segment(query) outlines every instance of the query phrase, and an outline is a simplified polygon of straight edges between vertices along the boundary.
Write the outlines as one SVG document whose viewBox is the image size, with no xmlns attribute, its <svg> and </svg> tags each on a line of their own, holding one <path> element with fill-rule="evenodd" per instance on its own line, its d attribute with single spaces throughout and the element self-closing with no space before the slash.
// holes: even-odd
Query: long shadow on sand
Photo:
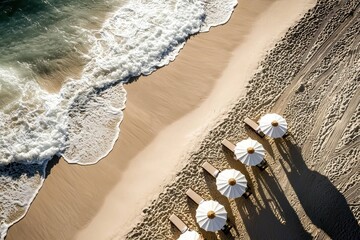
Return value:
<svg viewBox="0 0 360 240">
<path fill-rule="evenodd" d="M 282 158 L 280 162 L 286 174 L 288 179 L 294 190 L 304 210 L 314 225 L 321 229 L 332 239 L 352 239 L 360 239 L 360 229 L 356 219 L 350 209 L 345 198 L 331 182 L 327 177 L 320 174 L 319 172 L 311 170 L 307 167 L 301 154 L 300 148 L 296 145 L 294 139 L 279 139 L 275 141 L 276 146 Z M 285 166 L 285 164 L 291 166 L 289 171 Z"/>
<path fill-rule="evenodd" d="M 231 152 L 224 148 L 225 154 L 231 167 L 241 171 L 245 175 L 254 194 L 248 199 L 241 198 L 235 199 L 236 205 L 240 214 L 245 227 L 248 234 L 251 239 L 289 239 L 289 235 L 293 239 L 312 239 L 311 235 L 305 231 L 296 213 L 288 201 L 270 167 L 268 167 L 265 171 L 261 171 L 256 167 L 252 167 L 251 171 L 253 172 L 257 187 L 255 190 L 254 185 L 250 181 L 250 175 L 245 166 L 239 161 L 234 160 Z M 270 155 L 273 156 L 272 150 Z"/>
<path fill-rule="evenodd" d="M 257 183 L 256 195 L 252 196 L 256 201 L 261 203 L 256 206 L 251 202 L 245 202 L 236 204 L 241 215 L 248 233 L 251 238 L 256 239 L 289 239 L 289 235 L 293 239 L 312 239 L 311 235 L 304 229 L 295 211 L 290 204 L 270 167 L 268 167 L 265 171 L 261 171 L 257 168 L 253 167 L 254 178 Z M 260 226 L 270 226 L 268 227 L 258 227 Z"/>
</svg>

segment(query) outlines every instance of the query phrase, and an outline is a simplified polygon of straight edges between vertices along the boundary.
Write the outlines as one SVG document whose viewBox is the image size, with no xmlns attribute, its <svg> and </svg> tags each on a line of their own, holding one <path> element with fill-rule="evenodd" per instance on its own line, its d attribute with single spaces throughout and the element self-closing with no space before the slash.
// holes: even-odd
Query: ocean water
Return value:
<svg viewBox="0 0 360 240">
<path fill-rule="evenodd" d="M 0 0 L 0 168 L 0 183 L 7 187 L 1 188 L 0 201 L 0 238 L 4 238 L 7 227 L 22 217 L 43 182 L 45 165 L 54 155 L 63 156 L 68 162 L 82 164 L 93 164 L 108 154 L 118 136 L 126 100 L 126 92 L 123 87 L 123 83 L 131 81 L 136 76 L 147 75 L 174 60 L 188 38 L 195 33 L 207 31 L 213 26 L 225 23 L 229 19 L 237 0 L 84 0 Z M 36 166 L 40 167 L 36 174 L 28 174 L 23 177 L 24 166 Z M 11 166 L 11 172 L 20 171 L 18 179 L 5 172 L 6 166 Z M 22 214 L 14 214 L 18 208 L 22 208 Z M 40 177 L 31 179 L 30 175 Z"/>
</svg>

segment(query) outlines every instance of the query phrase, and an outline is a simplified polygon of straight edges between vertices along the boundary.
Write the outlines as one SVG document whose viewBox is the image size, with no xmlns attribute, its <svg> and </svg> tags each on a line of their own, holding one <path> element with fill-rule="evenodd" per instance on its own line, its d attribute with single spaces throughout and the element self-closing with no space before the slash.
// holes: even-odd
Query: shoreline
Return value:
<svg viewBox="0 0 360 240">
<path fill-rule="evenodd" d="M 173 212 L 180 217 L 190 229 L 197 231 L 207 239 L 260 239 L 266 236 L 270 239 L 281 239 L 285 236 L 291 236 L 295 239 L 356 239 L 360 237 L 360 208 L 352 203 L 359 202 L 359 184 L 357 170 L 360 166 L 357 160 L 360 154 L 358 132 L 360 104 L 358 82 L 360 58 L 358 30 L 360 26 L 359 15 L 359 4 L 354 1 L 342 2 L 318 1 L 314 8 L 303 16 L 297 24 L 289 29 L 284 36 L 266 56 L 261 62 L 259 70 L 251 79 L 246 96 L 239 99 L 228 112 L 227 118 L 210 131 L 201 142 L 199 149 L 191 153 L 187 163 L 165 187 L 155 200 L 143 210 L 141 221 L 126 235 L 126 239 L 175 239 L 181 234 L 167 219 Z M 206 200 L 215 199 L 225 206 L 232 229 L 226 236 L 220 231 L 214 233 L 205 231 L 196 224 L 195 211 L 197 207 L 185 194 L 187 188 L 192 188 Z M 201 170 L 201 166 L 206 160 L 219 169 L 233 168 L 239 170 L 245 175 L 252 192 L 251 198 L 245 199 L 241 198 L 230 200 L 219 193 L 213 177 Z M 262 143 L 267 152 L 265 158 L 269 165 L 265 171 L 261 171 L 255 167 L 248 167 L 233 159 L 233 154 L 221 146 L 221 141 L 226 138 L 234 143 L 248 137 L 255 139 Z M 287 121 L 291 135 L 284 139 L 261 138 L 241 122 L 244 116 L 255 118 L 269 112 L 275 112 L 284 116 Z M 267 229 L 260 226 L 272 226 Z M 122 235 L 116 235 L 115 239 Z"/>
<path fill-rule="evenodd" d="M 80 231 L 75 239 L 107 239 L 124 236 L 142 217 L 128 208 L 129 205 L 140 210 L 149 204 L 162 190 L 164 186 L 174 178 L 176 174 L 187 162 L 188 155 L 199 148 L 198 143 L 208 132 L 225 118 L 227 110 L 230 109 L 235 100 L 244 96 L 247 83 L 256 70 L 257 65 L 267 51 L 271 49 L 284 32 L 297 20 L 296 16 L 291 20 L 292 11 L 305 11 L 309 9 L 299 5 L 292 9 L 287 2 L 288 15 L 280 18 L 274 18 L 269 22 L 267 18 L 286 5 L 270 6 L 255 22 L 248 36 L 234 50 L 228 64 L 216 82 L 214 87 L 209 95 L 197 108 L 171 124 L 161 131 L 151 143 L 131 160 L 131 164 L 124 175 L 126 181 L 120 181 L 108 195 L 104 203 L 97 214 L 84 230 Z M 277 25 L 277 29 L 272 28 L 271 34 L 262 32 L 263 40 L 255 41 L 256 37 L 266 24 Z M 150 178 L 152 182 L 144 183 L 137 177 L 137 172 L 150 174 L 145 178 Z M 248 10 L 243 5 L 234 14 L 242 15 L 241 10 Z M 241 77 L 233 75 L 240 71 L 244 73 Z M 139 191 L 133 190 L 140 186 L 146 190 Z M 129 217 L 119 219 L 120 214 Z M 112 228 L 114 235 L 107 234 Z M 242 56 L 245 54 L 249 54 L 252 58 Z M 160 147 L 166 142 L 166 149 Z M 283 18 L 287 20 L 280 23 Z M 128 195 L 125 199 L 123 194 Z M 240 86 L 235 88 L 230 86 Z"/>
<path fill-rule="evenodd" d="M 34 239 L 52 237 L 53 240 L 55 235 L 60 239 L 67 239 L 72 236 L 99 213 L 92 208 L 99 209 L 116 184 L 121 181 L 127 168 L 131 168 L 131 164 L 126 161 L 138 159 L 137 151 L 145 146 L 149 146 L 157 140 L 152 141 L 163 129 L 181 116 L 190 115 L 191 110 L 203 104 L 207 99 L 209 92 L 217 91 L 227 95 L 229 90 L 222 91 L 221 89 L 225 84 L 219 80 L 227 61 L 223 62 L 219 61 L 209 66 L 200 61 L 196 62 L 204 77 L 210 75 L 212 79 L 210 83 L 206 80 L 197 78 L 193 75 L 184 73 L 180 78 L 193 77 L 192 81 L 184 84 L 177 79 L 184 69 L 190 69 L 194 75 L 194 65 L 187 65 L 190 60 L 202 52 L 199 48 L 205 43 L 198 40 L 202 38 L 206 39 L 206 34 L 219 35 L 213 40 L 204 45 L 205 50 L 212 51 L 209 45 L 224 38 L 222 30 L 216 29 L 227 28 L 229 32 L 237 26 L 228 26 L 229 22 L 225 25 L 210 29 L 210 33 L 203 33 L 191 38 L 174 62 L 147 77 L 140 77 L 139 82 L 124 86 L 128 92 L 128 100 L 124 120 L 121 126 L 120 138 L 109 155 L 97 164 L 89 167 L 70 165 L 61 160 L 46 180 L 42 189 L 32 205 L 26 217 L 9 230 L 8 239 L 21 239 L 24 235 Z M 234 43 L 240 39 L 230 39 L 230 44 L 225 43 L 224 52 L 218 52 L 217 58 L 225 59 L 233 53 Z M 172 99 L 173 104 L 166 107 L 155 105 L 160 101 L 154 99 L 160 96 L 162 101 Z M 149 107 L 158 108 L 156 112 L 163 114 L 159 117 L 151 116 L 151 111 L 145 112 L 141 109 Z M 183 95 L 192 94 L 191 99 L 185 99 L 186 106 L 182 106 L 181 102 Z M 52 226 L 47 226 L 47 222 L 56 222 L 60 225 L 66 223 L 58 229 Z M 145 120 L 151 121 L 150 128 L 144 133 L 141 126 L 150 126 Z M 210 67 L 217 67 L 216 73 L 208 73 Z M 160 81 L 156 83 L 151 80 L 165 79 L 162 87 Z M 196 87 L 202 89 L 201 93 L 190 89 Z M 158 195 L 158 189 L 152 191 L 152 196 Z M 229 100 L 228 105 L 239 96 L 235 96 Z M 253 68 L 260 60 L 259 56 L 251 61 L 257 60 Z M 102 182 L 97 184 L 92 178 L 96 178 Z M 167 170 L 172 168 L 172 175 L 176 172 L 172 165 Z M 112 176 L 118 179 L 100 179 Z M 136 98 L 137 94 L 143 96 L 142 100 Z M 244 78 L 249 80 L 252 71 Z M 172 84 L 165 78 L 173 78 Z M 134 99 L 130 101 L 130 94 L 134 95 Z M 75 206 L 68 206 L 75 200 Z M 59 232 L 61 227 L 65 228 L 64 232 Z M 178 70 L 170 71 L 177 67 L 173 65 L 178 65 Z M 169 109 L 176 105 L 177 110 Z M 129 130 L 125 131 L 126 121 Z M 226 76 L 235 79 L 232 74 Z M 238 69 L 234 66 L 231 72 Z M 125 161 L 115 161 L 119 158 Z M 223 42 L 216 42 L 221 46 Z M 103 227 L 108 227 L 105 222 Z M 288 29 L 282 30 L 282 34 Z M 216 99 L 222 99 L 223 95 Z M 131 143 L 126 140 L 132 139 Z M 192 41 L 194 46 L 190 47 Z M 178 95 L 173 94 L 179 91 Z M 82 201 L 88 202 L 85 205 Z M 70 185 L 75 182 L 74 186 Z"/>
</svg>

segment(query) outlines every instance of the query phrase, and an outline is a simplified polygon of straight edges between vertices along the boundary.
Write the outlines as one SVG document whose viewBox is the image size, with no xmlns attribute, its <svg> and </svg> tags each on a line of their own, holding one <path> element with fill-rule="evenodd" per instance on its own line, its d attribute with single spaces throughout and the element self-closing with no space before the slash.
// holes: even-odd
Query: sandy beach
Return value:
<svg viewBox="0 0 360 240">
<path fill-rule="evenodd" d="M 163 68 L 126 86 L 128 100 L 119 138 L 110 154 L 98 163 L 90 166 L 69 165 L 62 159 L 53 160 L 46 180 L 25 218 L 10 228 L 7 239 L 174 239 L 181 233 L 166 219 L 175 212 L 192 228 L 208 239 L 260 239 L 264 236 L 276 239 L 292 235 L 295 239 L 330 238 L 354 239 L 359 233 L 360 210 L 359 203 L 359 104 L 359 38 L 356 34 L 359 29 L 359 11 L 357 2 L 319 1 L 314 9 L 316 1 L 278 1 L 259 0 L 250 2 L 240 1 L 228 23 L 191 37 L 175 61 Z M 205 232 L 195 224 L 195 205 L 185 197 L 185 192 L 190 186 L 207 199 L 216 199 L 225 205 L 234 226 L 230 236 Z M 199 168 L 207 160 L 219 169 L 236 168 L 245 174 L 254 194 L 248 199 L 229 201 L 217 192 L 214 180 Z M 220 141 L 226 137 L 234 143 L 249 136 L 263 143 L 267 151 L 268 170 L 261 172 L 254 168 L 246 168 L 221 147 Z M 245 116 L 256 118 L 267 112 L 276 112 L 284 115 L 289 124 L 291 136 L 285 140 L 260 139 L 249 129 L 244 127 L 242 120 Z M 270 224 L 272 228 L 258 228 Z"/>
</svg>

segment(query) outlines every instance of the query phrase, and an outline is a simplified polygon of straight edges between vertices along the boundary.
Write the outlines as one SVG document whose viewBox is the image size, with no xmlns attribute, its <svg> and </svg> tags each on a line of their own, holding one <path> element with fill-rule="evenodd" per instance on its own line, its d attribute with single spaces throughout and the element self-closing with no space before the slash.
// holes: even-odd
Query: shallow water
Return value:
<svg viewBox="0 0 360 240">
<path fill-rule="evenodd" d="M 110 151 L 120 131 L 119 126 L 123 116 L 122 110 L 125 108 L 126 94 L 122 84 L 140 75 L 146 75 L 174 60 L 190 35 L 203 31 L 208 31 L 210 27 L 225 23 L 229 18 L 237 1 L 233 0 L 223 1 L 185 0 L 160 1 L 152 0 L 111 0 L 105 1 L 95 0 L 73 1 L 44 0 L 22 1 L 7 0 L 0 2 L 0 165 L 12 163 L 31 164 L 44 164 L 55 155 L 63 155 L 68 162 L 83 164 L 94 164 Z M 6 231 L 7 226 L 17 219 L 9 219 L 11 214 L 5 209 L 13 209 L 14 203 L 11 198 L 3 198 L 1 202 L 0 231 Z M 42 182 L 25 190 L 26 194 L 19 194 L 21 205 L 27 209 Z M 4 190 L 3 196 L 9 196 L 14 192 L 10 186 Z M 3 175 L 0 180 L 9 186 L 12 180 Z M 26 182 L 26 177 L 18 179 Z M 43 174 L 38 175 L 43 178 Z"/>
</svg>

